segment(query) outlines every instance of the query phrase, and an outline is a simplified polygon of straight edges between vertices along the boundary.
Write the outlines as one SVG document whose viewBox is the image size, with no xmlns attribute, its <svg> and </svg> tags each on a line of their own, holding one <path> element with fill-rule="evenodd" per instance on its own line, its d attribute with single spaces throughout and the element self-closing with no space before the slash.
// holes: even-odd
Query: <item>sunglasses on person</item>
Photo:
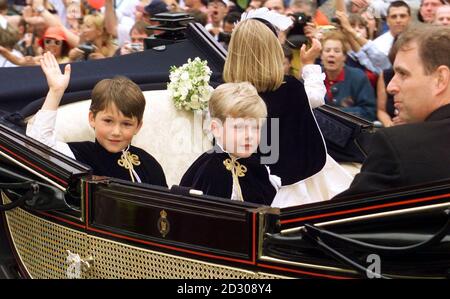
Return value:
<svg viewBox="0 0 450 299">
<path fill-rule="evenodd" d="M 61 46 L 63 41 L 62 40 L 50 39 L 45 39 L 44 41 L 45 45 L 52 45 L 52 44 L 57 46 Z"/>
</svg>

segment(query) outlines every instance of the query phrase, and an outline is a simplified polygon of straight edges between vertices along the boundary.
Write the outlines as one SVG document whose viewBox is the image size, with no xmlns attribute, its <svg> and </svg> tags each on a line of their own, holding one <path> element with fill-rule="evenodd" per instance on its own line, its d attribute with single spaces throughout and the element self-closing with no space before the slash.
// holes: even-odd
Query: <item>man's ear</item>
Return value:
<svg viewBox="0 0 450 299">
<path fill-rule="evenodd" d="M 446 92 L 450 87 L 450 70 L 448 66 L 447 66 L 442 65 L 437 68 L 435 72 L 436 76 L 435 91 L 435 95 L 439 95 Z"/>
<path fill-rule="evenodd" d="M 91 111 L 89 111 L 88 120 L 89 118 L 89 123 L 91 127 L 91 128 L 95 130 L 95 117 L 93 112 Z"/>
</svg>

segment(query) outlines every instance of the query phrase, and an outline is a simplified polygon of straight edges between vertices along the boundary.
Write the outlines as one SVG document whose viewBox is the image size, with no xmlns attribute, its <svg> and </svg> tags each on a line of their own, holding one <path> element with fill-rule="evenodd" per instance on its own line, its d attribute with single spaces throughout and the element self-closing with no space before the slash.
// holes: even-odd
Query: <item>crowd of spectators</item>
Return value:
<svg viewBox="0 0 450 299">
<path fill-rule="evenodd" d="M 249 0 L 245 1 L 229 0 L 0 0 L 0 67 L 7 67 L 39 64 L 42 54 L 48 51 L 54 55 L 59 63 L 64 63 L 123 55 L 144 50 L 144 39 L 160 32 L 148 28 L 159 24 L 151 18 L 161 12 L 186 12 L 192 15 L 196 22 L 200 22 L 226 49 L 233 29 L 244 11 L 265 7 L 292 18 L 295 24 L 286 31 L 277 34 L 285 54 L 285 73 L 302 80 L 300 49 L 303 44 L 310 44 L 312 39 L 316 38 L 322 41 L 322 54 L 316 63 L 322 65 L 326 77 L 324 81 L 327 91 L 325 102 L 371 121 L 379 120 L 384 127 L 402 123 L 393 107 L 392 98 L 385 89 L 392 75 L 391 63 L 388 58 L 390 49 L 399 35 L 413 24 L 429 23 L 447 27 L 450 23 L 450 5 L 444 0 L 410 0 L 406 1 L 376 0 L 330 0 L 326 1 L 306 0 Z M 325 3 L 332 8 L 327 12 L 318 8 Z"/>
</svg>

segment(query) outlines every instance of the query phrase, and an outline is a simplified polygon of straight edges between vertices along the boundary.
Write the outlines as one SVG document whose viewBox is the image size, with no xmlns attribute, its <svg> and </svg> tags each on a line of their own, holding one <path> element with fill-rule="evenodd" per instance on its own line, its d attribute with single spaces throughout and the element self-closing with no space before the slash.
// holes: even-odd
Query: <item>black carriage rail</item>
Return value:
<svg viewBox="0 0 450 299">
<path fill-rule="evenodd" d="M 0 125 L 0 154 L 2 159 L 13 162 L 17 165 L 21 165 L 33 173 L 39 175 L 48 182 L 56 184 L 64 189 L 66 189 L 80 178 L 90 174 L 91 170 L 90 168 L 54 150 L 31 138 L 25 136 L 1 124 Z"/>
</svg>

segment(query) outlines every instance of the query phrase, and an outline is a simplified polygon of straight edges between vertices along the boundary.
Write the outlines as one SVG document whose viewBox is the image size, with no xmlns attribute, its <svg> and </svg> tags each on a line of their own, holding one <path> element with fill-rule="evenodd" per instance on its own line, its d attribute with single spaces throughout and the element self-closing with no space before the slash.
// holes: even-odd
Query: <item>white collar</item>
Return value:
<svg viewBox="0 0 450 299">
<path fill-rule="evenodd" d="M 240 159 L 240 157 L 236 157 L 236 156 L 224 150 L 223 146 L 216 140 L 216 145 L 220 148 L 222 152 L 227 153 L 231 158 L 231 156 L 235 158 L 236 158 L 236 160 Z"/>
</svg>

